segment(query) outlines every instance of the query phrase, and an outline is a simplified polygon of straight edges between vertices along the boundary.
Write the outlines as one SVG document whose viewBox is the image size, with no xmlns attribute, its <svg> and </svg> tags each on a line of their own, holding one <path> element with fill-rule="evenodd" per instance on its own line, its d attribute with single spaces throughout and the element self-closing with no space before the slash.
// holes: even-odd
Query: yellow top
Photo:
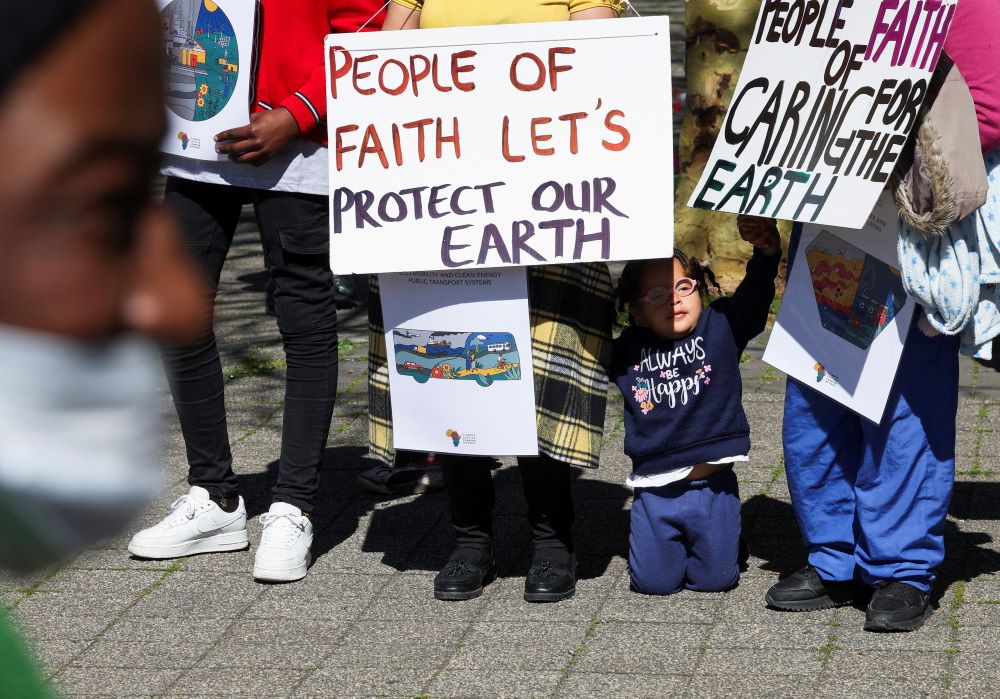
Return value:
<svg viewBox="0 0 1000 699">
<path fill-rule="evenodd" d="M 610 8 L 620 14 L 624 10 L 625 0 L 396 0 L 392 0 L 403 7 L 421 11 L 420 28 L 438 28 L 460 26 L 522 23 L 569 20 L 571 14 L 593 8 Z"/>
</svg>

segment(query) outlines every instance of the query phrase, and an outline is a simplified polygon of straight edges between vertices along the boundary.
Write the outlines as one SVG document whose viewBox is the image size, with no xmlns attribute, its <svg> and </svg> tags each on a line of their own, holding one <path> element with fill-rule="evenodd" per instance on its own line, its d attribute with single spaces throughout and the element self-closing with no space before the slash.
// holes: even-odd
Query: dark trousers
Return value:
<svg viewBox="0 0 1000 699">
<path fill-rule="evenodd" d="M 535 550 L 554 549 L 573 552 L 572 527 L 574 519 L 574 510 L 571 492 L 571 466 L 544 455 L 537 457 L 522 457 L 518 460 Z M 453 527 L 459 549 L 493 550 L 493 512 L 495 497 L 491 468 L 492 460 L 479 458 L 448 458 L 442 466 L 444 483 L 451 509 Z"/>
<path fill-rule="evenodd" d="M 741 527 L 741 508 L 736 475 L 731 468 L 725 468 L 702 480 L 683 480 L 660 487 L 636 489 L 632 506 L 629 545 L 629 561 L 631 585 L 635 591 L 653 595 L 669 595 L 686 588 L 695 591 L 716 592 L 735 587 L 739 579 L 738 551 Z"/>
<path fill-rule="evenodd" d="M 214 185 L 168 178 L 164 204 L 179 218 L 189 248 L 216 292 L 244 203 L 253 202 L 269 275 L 274 287 L 275 308 L 287 364 L 282 436 L 277 485 L 273 491 L 274 501 L 289 503 L 311 513 L 318 487 L 319 470 L 330 426 L 338 378 L 338 356 L 336 312 L 329 258 L 328 202 L 325 197 Z M 214 497 L 235 497 L 238 489 L 228 435 L 221 362 L 213 331 L 191 345 L 164 347 L 166 369 L 187 450 L 190 484 L 203 487 Z"/>
</svg>

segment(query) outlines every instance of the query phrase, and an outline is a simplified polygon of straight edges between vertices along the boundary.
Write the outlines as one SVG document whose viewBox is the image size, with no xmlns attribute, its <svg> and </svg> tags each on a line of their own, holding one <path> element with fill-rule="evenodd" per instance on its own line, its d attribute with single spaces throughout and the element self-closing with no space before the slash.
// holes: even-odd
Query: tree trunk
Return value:
<svg viewBox="0 0 1000 699">
<path fill-rule="evenodd" d="M 699 179 L 723 122 L 724 113 L 732 97 L 751 39 L 761 0 L 685 0 L 685 19 L 687 99 L 679 141 L 680 172 L 677 180 L 675 224 L 677 245 L 687 253 L 711 261 L 714 271 L 721 277 L 742 277 L 744 265 L 751 252 L 750 247 L 738 238 L 734 215 L 706 211 L 687 207 L 687 202 Z M 787 230 L 783 230 L 783 238 L 787 243 Z"/>
</svg>

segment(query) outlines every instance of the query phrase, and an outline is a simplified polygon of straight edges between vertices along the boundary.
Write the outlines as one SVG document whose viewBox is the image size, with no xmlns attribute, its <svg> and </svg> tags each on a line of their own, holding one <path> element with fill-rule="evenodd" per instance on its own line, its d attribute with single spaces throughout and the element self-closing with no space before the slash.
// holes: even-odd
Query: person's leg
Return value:
<svg viewBox="0 0 1000 699">
<path fill-rule="evenodd" d="M 528 516 L 533 534 L 533 544 L 536 551 L 560 551 L 572 555 L 574 549 L 572 534 L 574 519 L 574 507 L 571 490 L 572 478 L 572 469 L 570 465 L 545 455 L 534 457 L 522 457 L 518 459 L 524 494 L 528 507 Z"/>
<path fill-rule="evenodd" d="M 572 528 L 574 520 L 574 509 L 571 490 L 572 470 L 570 465 L 545 455 L 535 457 L 520 457 L 518 461 L 525 496 L 528 506 L 528 516 L 533 534 L 534 555 L 525 583 L 524 599 L 530 602 L 554 602 L 569 598 L 575 593 L 576 579 L 576 560 L 573 554 Z"/>
<path fill-rule="evenodd" d="M 691 590 L 703 592 L 717 592 L 732 589 L 739 582 L 739 545 L 741 526 L 741 507 L 737 477 L 732 468 L 725 468 L 703 481 L 692 482 L 685 511 L 684 531 L 687 547 L 687 560 L 686 587 Z"/>
<path fill-rule="evenodd" d="M 283 341 L 287 365 L 281 450 L 278 478 L 273 494 L 275 502 L 285 502 L 309 514 L 315 505 L 319 475 L 336 396 L 338 372 L 337 318 L 329 256 L 328 201 L 323 197 L 289 193 L 258 191 L 254 197 L 261 237 L 275 291 L 274 296 L 278 325 Z"/>
<path fill-rule="evenodd" d="M 448 457 L 442 465 L 443 480 L 449 503 L 453 529 L 456 540 L 456 550 L 468 550 L 480 552 L 483 556 L 493 558 L 493 512 L 495 500 L 495 493 L 492 475 L 492 459 L 472 457 Z"/>
<path fill-rule="evenodd" d="M 629 540 L 629 569 L 631 589 L 636 592 L 651 595 L 667 595 L 677 593 L 683 588 L 686 575 L 687 555 L 683 534 L 677 526 L 673 516 L 678 512 L 678 497 L 685 491 L 669 486 L 664 488 L 646 489 L 636 489 L 633 499 Z"/>
<path fill-rule="evenodd" d="M 808 562 L 824 581 L 852 581 L 855 575 L 855 506 L 854 483 L 861 458 L 861 419 L 846 408 L 789 377 L 786 389 L 782 435 L 783 439 L 786 474 L 793 506 L 808 553 Z"/>
<path fill-rule="evenodd" d="M 492 476 L 492 459 L 477 457 L 448 457 L 442 466 L 444 486 L 449 500 L 453 528 L 456 538 L 456 548 L 443 568 L 434 578 L 434 595 L 438 600 L 459 601 L 475 598 L 482 594 L 483 586 L 496 578 L 496 568 L 493 551 L 492 522 L 495 494 Z"/>
<path fill-rule="evenodd" d="M 181 346 L 164 346 L 163 353 L 165 367 L 185 442 L 189 471 L 188 484 L 203 487 L 215 500 L 235 500 L 238 492 L 237 479 L 233 471 L 225 408 L 223 372 L 214 332 L 210 330 L 199 341 Z M 213 292 L 217 292 L 221 272 L 232 241 L 246 194 L 242 189 L 168 178 L 164 202 L 168 210 L 178 218 L 189 250 L 201 269 Z"/>
<path fill-rule="evenodd" d="M 906 583 L 928 594 L 944 556 L 944 526 L 954 479 L 956 429 L 955 425 L 958 397 L 958 338 L 942 336 L 928 338 L 914 326 L 906 342 L 897 377 L 884 417 L 880 425 L 869 424 L 865 428 L 866 453 L 856 486 L 858 530 L 857 562 L 863 581 L 869 584 L 892 582 Z"/>
</svg>

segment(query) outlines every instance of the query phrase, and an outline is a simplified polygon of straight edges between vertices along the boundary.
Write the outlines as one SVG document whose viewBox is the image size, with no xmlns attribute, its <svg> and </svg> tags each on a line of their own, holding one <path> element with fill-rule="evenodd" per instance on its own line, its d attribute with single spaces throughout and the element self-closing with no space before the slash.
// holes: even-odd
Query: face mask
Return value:
<svg viewBox="0 0 1000 699">
<path fill-rule="evenodd" d="M 159 487 L 160 406 L 159 401 L 160 374 L 158 354 L 151 342 L 127 336 L 99 345 L 89 345 L 0 325 L 0 567 L 24 570 L 48 564 L 118 532 L 156 495 Z"/>
</svg>

